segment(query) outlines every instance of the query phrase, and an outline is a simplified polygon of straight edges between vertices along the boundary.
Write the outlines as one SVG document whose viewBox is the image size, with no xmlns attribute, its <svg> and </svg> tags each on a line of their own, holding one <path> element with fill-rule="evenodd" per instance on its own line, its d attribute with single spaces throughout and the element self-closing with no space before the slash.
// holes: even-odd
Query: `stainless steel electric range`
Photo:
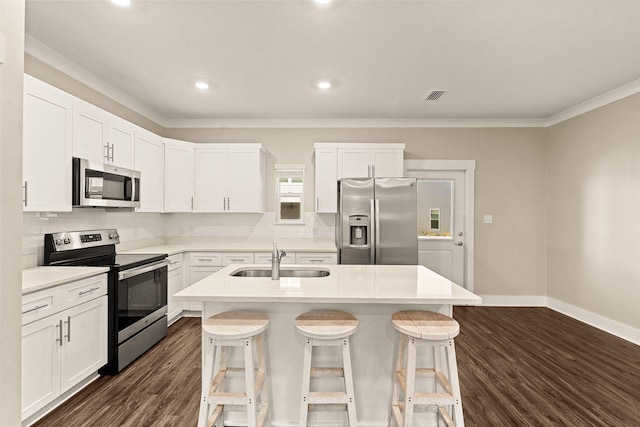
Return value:
<svg viewBox="0 0 640 427">
<path fill-rule="evenodd" d="M 45 234 L 44 240 L 44 265 L 61 266 L 100 266 L 109 267 L 108 279 L 109 361 L 100 371 L 101 374 L 114 374 L 119 372 L 163 338 L 167 332 L 167 287 L 168 265 L 167 254 L 116 254 L 115 245 L 119 243 L 119 235 L 116 229 L 103 229 Z"/>
</svg>

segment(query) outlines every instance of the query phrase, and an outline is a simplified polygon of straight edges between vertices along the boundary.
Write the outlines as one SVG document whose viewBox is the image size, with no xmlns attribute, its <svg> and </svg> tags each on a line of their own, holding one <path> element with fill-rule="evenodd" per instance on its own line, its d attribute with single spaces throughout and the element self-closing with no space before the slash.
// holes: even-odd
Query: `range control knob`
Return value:
<svg viewBox="0 0 640 427">
<path fill-rule="evenodd" d="M 64 244 L 69 244 L 71 243 L 71 239 L 69 238 L 64 238 Z"/>
<path fill-rule="evenodd" d="M 116 239 L 120 236 L 116 233 L 112 233 L 108 235 L 109 239 Z"/>
<path fill-rule="evenodd" d="M 55 242 L 56 245 L 62 245 L 63 243 L 62 239 L 56 239 Z"/>
</svg>

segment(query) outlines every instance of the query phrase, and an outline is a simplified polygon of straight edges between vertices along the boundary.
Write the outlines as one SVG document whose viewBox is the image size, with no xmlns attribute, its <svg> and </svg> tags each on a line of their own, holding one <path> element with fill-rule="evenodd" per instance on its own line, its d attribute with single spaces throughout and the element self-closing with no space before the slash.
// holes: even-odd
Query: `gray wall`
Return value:
<svg viewBox="0 0 640 427">
<path fill-rule="evenodd" d="M 640 94 L 637 94 L 549 128 L 547 137 L 548 153 L 548 296 L 640 329 L 638 305 L 640 298 L 640 219 Z"/>
<path fill-rule="evenodd" d="M 25 3 L 21 1 L 0 1 L 0 33 L 4 33 L 6 45 L 6 59 L 4 64 L 0 65 L 0 199 L 2 203 L 0 214 L 0 403 L 0 424 L 8 426 L 20 426 L 21 372 L 20 366 L 21 332 L 20 318 L 21 296 L 21 279 L 22 171 L 22 99 Z"/>
</svg>

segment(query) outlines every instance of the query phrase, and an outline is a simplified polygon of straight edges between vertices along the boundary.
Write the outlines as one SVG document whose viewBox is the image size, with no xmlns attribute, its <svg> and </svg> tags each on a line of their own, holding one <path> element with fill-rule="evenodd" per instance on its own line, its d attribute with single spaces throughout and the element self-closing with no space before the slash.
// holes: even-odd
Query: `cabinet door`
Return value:
<svg viewBox="0 0 640 427">
<path fill-rule="evenodd" d="M 337 212 L 337 149 L 315 149 L 315 180 L 316 212 L 321 213 L 333 213 Z"/>
<path fill-rule="evenodd" d="M 370 149 L 364 148 L 338 148 L 337 152 L 338 162 L 338 166 L 337 170 L 338 174 L 338 179 L 345 178 L 366 178 L 371 176 L 371 156 Z"/>
<path fill-rule="evenodd" d="M 185 142 L 171 143 L 171 140 L 165 140 L 165 212 L 191 212 L 193 207 L 194 173 L 194 150 L 191 144 Z"/>
<path fill-rule="evenodd" d="M 108 134 L 108 129 L 107 116 L 106 112 L 83 101 L 76 99 L 73 104 L 73 156 L 101 163 L 106 163 L 108 155 L 106 142 Z"/>
<path fill-rule="evenodd" d="M 226 210 L 227 206 L 227 182 L 228 172 L 227 149 L 223 148 L 207 147 L 195 147 L 195 175 L 194 212 L 222 212 Z"/>
<path fill-rule="evenodd" d="M 163 212 L 164 208 L 164 145 L 161 137 L 148 132 L 136 132 L 135 137 L 135 142 L 134 169 L 141 171 L 140 198 L 140 206 L 137 210 L 140 212 Z"/>
<path fill-rule="evenodd" d="M 107 162 L 117 166 L 132 169 L 134 164 L 133 158 L 134 152 L 134 126 L 128 122 L 113 117 L 109 122 L 107 144 L 109 151 Z"/>
<path fill-rule="evenodd" d="M 264 211 L 264 153 L 258 148 L 246 147 L 248 148 L 230 148 L 228 153 L 229 175 L 228 188 L 227 211 L 234 212 L 253 212 L 260 213 Z"/>
<path fill-rule="evenodd" d="M 108 357 L 107 345 L 108 341 L 108 326 L 107 322 L 108 310 L 107 296 L 106 295 L 66 310 L 61 313 L 63 336 L 63 345 L 60 354 L 60 370 L 61 392 L 63 393 L 89 376 L 107 363 Z"/>
<path fill-rule="evenodd" d="M 31 323 L 22 327 L 22 365 L 21 369 L 22 385 L 22 419 L 29 417 L 57 397 L 60 393 L 60 375 L 59 354 L 61 350 L 61 327 L 59 316 L 53 316 Z"/>
<path fill-rule="evenodd" d="M 173 295 L 183 289 L 184 285 L 183 273 L 184 269 L 180 267 L 169 271 L 168 276 L 168 304 L 167 313 L 168 322 L 171 323 L 179 317 L 183 310 L 185 304 L 181 301 L 176 301 L 173 297 Z"/>
<path fill-rule="evenodd" d="M 389 149 L 377 150 L 375 149 L 371 151 L 371 161 L 373 168 L 373 176 L 378 177 L 401 177 L 404 175 L 403 150 Z"/>
<path fill-rule="evenodd" d="M 23 211 L 71 211 L 71 163 L 72 141 L 72 102 L 70 96 L 29 76 L 25 76 L 23 132 L 23 160 L 24 196 Z"/>
</svg>

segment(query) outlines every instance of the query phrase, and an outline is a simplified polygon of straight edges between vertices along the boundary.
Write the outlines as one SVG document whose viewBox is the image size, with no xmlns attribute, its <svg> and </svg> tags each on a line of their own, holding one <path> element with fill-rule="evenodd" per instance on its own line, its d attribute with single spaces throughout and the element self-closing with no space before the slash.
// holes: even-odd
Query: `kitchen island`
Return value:
<svg viewBox="0 0 640 427">
<path fill-rule="evenodd" d="M 481 298 L 423 266 L 375 265 L 362 265 L 282 266 L 282 270 L 320 270 L 330 273 L 324 277 L 281 277 L 279 281 L 266 277 L 238 277 L 233 275 L 242 270 L 269 270 L 263 265 L 230 265 L 174 295 L 177 300 L 203 302 L 203 319 L 222 311 L 245 309 L 262 311 L 269 315 L 270 325 L 267 334 L 270 379 L 272 394 L 270 423 L 274 426 L 297 426 L 298 420 L 304 338 L 295 332 L 294 320 L 299 314 L 315 309 L 336 309 L 350 312 L 359 319 L 358 331 L 352 337 L 352 359 L 359 425 L 373 426 L 388 426 L 392 386 L 393 359 L 398 335 L 391 325 L 390 318 L 395 311 L 406 309 L 425 309 L 451 315 L 453 305 L 476 305 L 481 303 Z M 342 413 L 320 413 L 323 424 L 327 419 L 339 423 L 346 419 Z M 322 362 L 331 363 L 334 359 L 332 354 L 322 352 L 317 355 Z M 310 416 L 310 423 L 317 418 Z"/>
</svg>

